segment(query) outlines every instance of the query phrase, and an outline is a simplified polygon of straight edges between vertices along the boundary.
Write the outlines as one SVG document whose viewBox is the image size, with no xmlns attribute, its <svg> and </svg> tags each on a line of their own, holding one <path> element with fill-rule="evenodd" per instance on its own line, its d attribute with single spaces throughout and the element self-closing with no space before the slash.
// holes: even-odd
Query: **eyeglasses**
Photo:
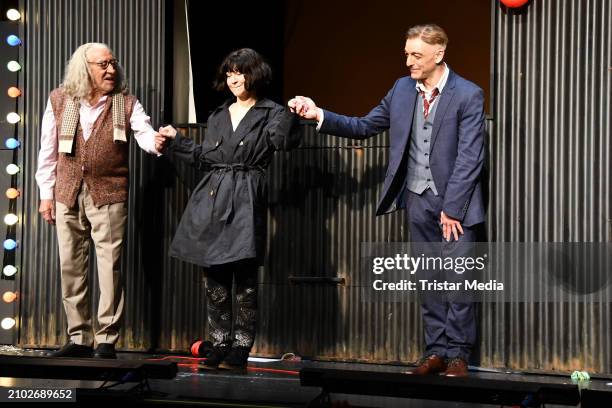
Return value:
<svg viewBox="0 0 612 408">
<path fill-rule="evenodd" d="M 104 70 L 106 70 L 110 64 L 114 67 L 112 68 L 117 68 L 119 61 L 116 59 L 110 59 L 112 60 L 107 60 L 99 62 L 87 61 L 88 63 L 97 65 L 99 67 Z"/>
</svg>

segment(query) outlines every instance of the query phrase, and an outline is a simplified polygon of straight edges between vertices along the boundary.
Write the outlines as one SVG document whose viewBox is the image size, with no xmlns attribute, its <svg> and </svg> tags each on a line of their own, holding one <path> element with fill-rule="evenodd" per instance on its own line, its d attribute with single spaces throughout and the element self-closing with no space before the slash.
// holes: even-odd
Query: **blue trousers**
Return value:
<svg viewBox="0 0 612 408">
<path fill-rule="evenodd" d="M 453 301 L 442 295 L 421 297 L 421 307 L 424 325 L 425 345 L 425 357 L 434 354 L 444 358 L 461 358 L 468 361 L 477 337 L 476 312 L 475 303 L 466 301 Z M 459 240 L 451 243 L 445 243 L 440 224 L 440 218 L 443 202 L 443 196 L 435 196 L 432 190 L 428 189 L 420 195 L 406 190 L 404 195 L 412 243 L 441 243 L 430 246 L 439 249 L 444 246 L 443 252 L 452 253 L 452 256 L 460 256 L 471 247 L 469 243 L 476 242 L 483 225 L 469 226 L 462 225 L 464 234 L 460 235 Z"/>
</svg>

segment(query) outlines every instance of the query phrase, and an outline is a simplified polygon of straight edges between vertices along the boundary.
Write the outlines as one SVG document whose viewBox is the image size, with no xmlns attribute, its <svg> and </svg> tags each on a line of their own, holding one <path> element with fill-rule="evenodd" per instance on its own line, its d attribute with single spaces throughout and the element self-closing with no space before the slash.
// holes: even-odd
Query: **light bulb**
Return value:
<svg viewBox="0 0 612 408">
<path fill-rule="evenodd" d="M 15 319 L 7 317 L 8 318 L 4 318 L 1 322 L 0 325 L 3 329 L 8 330 L 12 329 L 15 325 L 16 323 Z"/>
<path fill-rule="evenodd" d="M 19 197 L 20 193 L 19 190 L 18 190 L 14 188 L 10 188 L 6 190 L 6 197 L 10 199 L 14 199 L 18 197 Z"/>
<path fill-rule="evenodd" d="M 17 247 L 17 243 L 15 240 L 11 239 L 6 239 L 4 242 L 4 248 L 7 250 L 13 250 Z"/>
<path fill-rule="evenodd" d="M 19 147 L 20 146 L 20 142 L 14 138 L 8 138 L 5 142 L 5 146 L 9 149 L 15 149 Z"/>
<path fill-rule="evenodd" d="M 13 265 L 6 265 L 3 269 L 3 274 L 8 277 L 14 276 L 17 272 L 17 268 Z"/>
<path fill-rule="evenodd" d="M 10 291 L 6 291 L 6 293 L 5 291 L 2 298 L 5 303 L 10 303 L 14 301 L 17 297 L 17 294 L 14 292 Z"/>
<path fill-rule="evenodd" d="M 10 112 L 12 113 L 7 114 L 6 118 L 9 123 L 14 124 L 18 123 L 21 119 L 20 115 L 14 112 Z"/>
<path fill-rule="evenodd" d="M 18 221 L 19 220 L 17 215 L 12 213 L 8 213 L 4 218 L 5 225 L 6 224 L 10 226 L 15 225 Z"/>
<path fill-rule="evenodd" d="M 12 72 L 16 72 L 20 70 L 21 69 L 21 65 L 16 61 L 12 60 L 7 63 L 7 69 Z"/>
<path fill-rule="evenodd" d="M 7 91 L 8 96 L 14 98 L 21 96 L 21 91 L 16 87 L 10 87 Z"/>
<path fill-rule="evenodd" d="M 9 45 L 12 46 L 17 46 L 21 44 L 21 39 L 15 35 L 9 35 L 6 40 Z"/>
<path fill-rule="evenodd" d="M 9 9 L 6 14 L 7 18 L 12 21 L 15 21 L 20 19 L 21 17 L 21 15 L 19 11 L 15 9 Z"/>
<path fill-rule="evenodd" d="M 8 165 L 7 164 L 6 171 L 9 175 L 14 175 L 18 173 L 19 173 L 20 170 L 18 166 L 12 163 Z"/>
</svg>

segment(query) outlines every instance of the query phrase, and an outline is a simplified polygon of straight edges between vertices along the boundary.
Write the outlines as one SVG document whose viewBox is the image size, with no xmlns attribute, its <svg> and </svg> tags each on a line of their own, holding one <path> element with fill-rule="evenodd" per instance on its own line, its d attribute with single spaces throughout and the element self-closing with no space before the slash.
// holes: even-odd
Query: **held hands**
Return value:
<svg viewBox="0 0 612 408">
<path fill-rule="evenodd" d="M 305 119 L 308 119 L 320 121 L 322 113 L 320 108 L 317 107 L 313 100 L 307 97 L 301 96 L 297 96 L 288 101 L 288 106 L 291 112 L 295 113 Z"/>
<path fill-rule="evenodd" d="M 165 148 L 167 144 L 169 139 L 174 139 L 176 135 L 177 130 L 170 125 L 159 128 L 159 133 L 156 133 L 155 138 L 155 147 L 158 152 L 162 152 Z"/>
<path fill-rule="evenodd" d="M 460 221 L 455 219 L 448 216 L 442 211 L 441 212 L 440 222 L 442 226 L 442 234 L 444 239 L 448 242 L 451 240 L 451 237 L 454 237 L 455 241 L 459 241 L 459 233 L 464 234 Z"/>
<path fill-rule="evenodd" d="M 53 199 L 41 199 L 39 208 L 39 212 L 43 217 L 45 221 L 51 225 L 55 225 L 55 203 Z"/>
</svg>

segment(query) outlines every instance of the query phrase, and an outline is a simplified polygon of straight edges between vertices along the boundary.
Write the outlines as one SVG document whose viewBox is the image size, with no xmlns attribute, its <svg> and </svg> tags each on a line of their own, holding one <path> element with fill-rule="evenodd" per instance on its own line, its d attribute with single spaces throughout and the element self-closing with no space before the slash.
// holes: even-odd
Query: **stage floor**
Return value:
<svg viewBox="0 0 612 408">
<path fill-rule="evenodd" d="M 118 384 L 95 381 L 63 380 L 0 377 L 0 387 L 47 388 L 72 388 L 86 391 L 97 398 L 121 398 L 127 395 L 134 395 L 137 401 L 149 403 L 165 403 L 212 406 L 273 407 L 284 407 L 305 406 L 322 392 L 319 387 L 304 387 L 300 385 L 299 370 L 305 367 L 326 368 L 387 373 L 400 373 L 409 370 L 409 366 L 309 361 L 284 361 L 269 359 L 251 359 L 247 373 L 238 374 L 220 370 L 216 371 L 198 370 L 198 360 L 185 355 L 155 355 L 131 352 L 118 354 L 118 358 L 125 360 L 132 359 L 177 362 L 179 371 L 174 380 L 148 380 L 151 391 L 143 397 L 134 390 L 134 384 Z M 346 407 L 393 407 L 398 406 L 420 408 L 447 407 L 470 408 L 500 406 L 440 401 L 341 394 L 331 394 L 331 401 Z M 544 382 L 552 384 L 571 384 L 570 376 L 539 375 L 505 372 L 493 370 L 484 370 L 472 367 L 470 377 L 508 381 L 535 382 Z M 601 378 L 590 381 L 588 389 L 612 392 L 612 379 Z M 38 350 L 20 350 L 10 355 L 43 356 L 45 352 Z M 547 404 L 547 408 L 554 406 Z"/>
</svg>

